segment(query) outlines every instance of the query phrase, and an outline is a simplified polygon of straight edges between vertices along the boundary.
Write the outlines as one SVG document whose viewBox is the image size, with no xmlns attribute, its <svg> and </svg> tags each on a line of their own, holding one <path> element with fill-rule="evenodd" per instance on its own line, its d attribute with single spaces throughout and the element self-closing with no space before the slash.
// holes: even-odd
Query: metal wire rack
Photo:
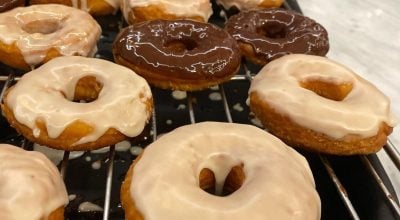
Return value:
<svg viewBox="0 0 400 220">
<path fill-rule="evenodd" d="M 394 195 L 390 185 L 387 185 L 387 181 L 383 180 L 381 176 L 382 172 L 374 165 L 376 164 L 372 156 L 359 156 L 359 158 L 363 163 L 365 168 L 375 180 L 375 181 L 381 191 L 379 193 L 383 195 L 392 212 L 395 219 L 400 219 L 400 207 L 395 195 Z M 360 219 L 359 213 L 364 211 L 355 209 L 354 202 L 350 197 L 348 191 L 337 174 L 334 167 L 331 162 L 331 159 L 327 156 L 320 154 L 318 157 L 330 179 L 330 180 L 334 185 L 341 199 L 343 204 L 347 210 L 350 218 L 355 219 Z M 104 211 L 102 217 L 103 220 L 111 219 L 110 217 L 110 203 L 112 195 L 113 173 L 114 175 L 115 146 L 110 146 L 106 163 L 107 164 L 106 173 L 104 197 Z M 219 85 L 218 89 L 222 99 L 220 103 L 223 105 L 224 115 L 224 120 L 227 122 L 236 122 L 231 111 L 232 107 L 228 100 L 229 94 L 224 87 L 226 85 Z M 187 111 L 190 123 L 196 123 L 197 116 L 194 107 L 195 104 L 200 105 L 195 93 L 187 93 Z M 390 139 L 384 147 L 384 150 L 398 170 L 400 170 L 400 153 L 392 143 Z M 255 73 L 252 73 L 249 69 L 248 65 L 244 62 L 243 69 L 244 67 L 243 75 L 237 75 L 232 78 L 230 82 L 241 82 L 250 84 Z M 14 82 L 19 80 L 19 77 L 15 77 L 13 73 L 7 76 L 0 76 L 0 82 L 4 83 L 0 96 L 0 100 L 2 100 L 4 93 Z M 60 167 L 60 172 L 63 178 L 65 178 L 68 167 L 70 152 L 65 151 Z M 156 111 L 154 111 L 151 122 L 151 135 L 152 141 L 156 141 L 157 137 L 158 128 Z M 292 5 L 287 2 L 285 4 L 286 8 L 300 10 L 297 8 L 292 8 Z M 26 148 L 28 141 L 24 140 L 21 147 Z M 158 99 L 155 99 L 156 107 L 157 108 Z"/>
</svg>

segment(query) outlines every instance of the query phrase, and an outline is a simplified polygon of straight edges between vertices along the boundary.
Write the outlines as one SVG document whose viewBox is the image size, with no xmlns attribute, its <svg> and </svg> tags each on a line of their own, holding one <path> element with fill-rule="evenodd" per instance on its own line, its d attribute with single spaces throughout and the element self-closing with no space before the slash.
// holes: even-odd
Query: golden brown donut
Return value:
<svg viewBox="0 0 400 220">
<path fill-rule="evenodd" d="M 116 12 L 119 7 L 119 0 L 30 0 L 30 4 L 61 4 L 65 5 L 70 6 L 84 10 L 95 16 L 99 16 L 111 14 Z"/>
<path fill-rule="evenodd" d="M 207 22 L 212 13 L 212 9 L 211 4 L 209 0 L 121 0 L 121 11 L 122 11 L 126 21 L 130 24 L 144 21 L 161 19 L 166 20 L 171 20 L 186 19 L 193 20 L 201 22 Z"/>
<path fill-rule="evenodd" d="M 96 45 L 101 33 L 101 28 L 93 18 L 87 13 L 80 10 L 62 5 L 50 4 L 52 5 L 37 5 L 17 8 L 0 14 L 0 62 L 15 68 L 27 70 L 40 65 L 56 57 L 76 55 L 85 56 L 93 56 L 96 51 Z"/>
<path fill-rule="evenodd" d="M 129 67 L 137 73 L 145 78 L 150 84 L 163 89 L 185 90 L 191 91 L 204 89 L 221 83 L 227 81 L 239 71 L 241 58 L 239 49 L 235 40 L 225 31 L 211 24 L 202 23 L 189 20 L 177 20 L 173 21 L 165 20 L 153 20 L 132 25 L 122 30 L 115 40 L 113 47 L 113 54 L 116 63 Z M 134 37 L 140 34 L 140 38 Z"/>
<path fill-rule="evenodd" d="M 267 130 L 291 146 L 317 152 L 339 155 L 368 154 L 376 152 L 382 148 L 396 123 L 395 119 L 390 110 L 390 101 L 378 90 L 374 86 L 343 66 L 327 59 L 322 57 L 307 55 L 287 55 L 266 65 L 254 79 L 249 92 L 250 109 L 259 118 Z"/>
<path fill-rule="evenodd" d="M 67 150 L 91 150 L 115 144 L 130 137 L 135 137 L 141 133 L 151 114 L 152 108 L 152 99 L 150 89 L 144 79 L 136 75 L 130 70 L 107 61 L 90 58 L 78 57 L 64 57 L 54 59 L 37 69 L 24 75 L 18 83 L 6 91 L 2 108 L 5 116 L 12 127 L 32 142 L 58 149 Z M 17 114 L 30 99 L 30 93 L 38 100 L 38 108 L 22 110 L 29 112 L 30 116 L 23 118 Z M 65 65 L 65 69 L 76 69 L 74 73 L 55 70 L 60 78 L 50 76 L 55 68 Z M 75 89 L 72 96 L 68 85 L 74 83 L 77 79 Z M 32 91 L 31 87 L 44 88 L 50 92 Z M 89 77 L 84 73 L 79 73 L 82 67 L 91 72 Z M 42 83 L 34 84 L 36 79 L 40 78 L 38 82 L 42 81 Z M 120 80 L 110 79 L 117 75 Z M 51 86 L 47 85 L 46 81 L 51 81 Z M 76 103 L 83 100 L 88 103 Z M 63 74 L 68 78 L 61 79 Z M 99 76 L 103 81 L 97 81 Z M 112 72 L 114 76 L 108 74 Z"/>
</svg>

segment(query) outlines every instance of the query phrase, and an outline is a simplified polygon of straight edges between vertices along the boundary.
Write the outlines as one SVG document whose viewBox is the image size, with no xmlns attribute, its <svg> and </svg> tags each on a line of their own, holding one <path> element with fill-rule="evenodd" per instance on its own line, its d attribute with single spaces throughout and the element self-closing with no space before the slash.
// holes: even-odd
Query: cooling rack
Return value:
<svg viewBox="0 0 400 220">
<path fill-rule="evenodd" d="M 150 123 L 140 137 L 130 140 L 133 151 L 120 151 L 115 146 L 111 146 L 104 151 L 96 152 L 84 152 L 78 158 L 70 159 L 71 153 L 67 151 L 63 152 L 62 160 L 59 165 L 60 171 L 70 195 L 70 203 L 66 209 L 66 218 L 71 220 L 80 219 L 125 219 L 119 200 L 119 189 L 123 179 L 131 163 L 142 149 L 163 134 L 183 125 L 203 121 L 221 121 L 252 124 L 256 126 L 261 126 L 258 121 L 251 113 L 245 103 L 247 98 L 247 92 L 253 77 L 260 68 L 244 61 L 240 73 L 232 78 L 230 82 L 199 92 L 175 92 L 152 88 L 155 104 L 155 109 Z M 307 158 L 313 172 L 322 204 L 322 219 L 400 219 L 400 210 L 398 201 L 391 184 L 376 155 L 344 157 L 329 156 L 304 152 L 300 152 Z M 112 60 L 111 47 L 113 40 L 123 25 L 122 19 L 120 15 L 97 18 L 103 29 L 103 35 L 98 45 L 99 49 L 96 57 Z M 17 145 L 28 150 L 33 150 L 33 144 L 21 137 L 1 117 L 0 124 L 0 141 Z M 0 96 L 1 100 L 6 89 L 19 80 L 20 72 L 1 66 L 1 73 L 0 80 L 2 90 Z M 400 171 L 400 153 L 389 140 L 384 147 L 384 151 L 389 157 L 395 166 Z M 222 26 L 224 22 L 224 13 L 214 4 L 214 14 L 210 21 Z M 283 7 L 301 12 L 300 8 L 296 1 L 287 0 Z M 90 212 L 80 209 L 81 204 L 88 201 L 96 206 Z M 93 169 L 94 162 L 101 166 Z"/>
</svg>

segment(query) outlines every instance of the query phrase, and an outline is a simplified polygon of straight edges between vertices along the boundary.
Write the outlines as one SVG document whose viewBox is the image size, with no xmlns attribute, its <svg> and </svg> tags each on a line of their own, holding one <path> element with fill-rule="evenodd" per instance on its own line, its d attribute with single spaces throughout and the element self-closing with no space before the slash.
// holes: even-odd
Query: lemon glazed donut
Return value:
<svg viewBox="0 0 400 220">
<path fill-rule="evenodd" d="M 376 152 L 385 144 L 389 135 L 396 124 L 396 119 L 390 109 L 390 100 L 375 87 L 349 69 L 324 57 L 308 55 L 287 55 L 266 65 L 254 79 L 249 90 L 249 100 L 251 109 L 269 131 L 291 146 L 302 148 L 313 151 L 339 155 L 368 154 Z"/>
<path fill-rule="evenodd" d="M 38 152 L 26 151 L 20 148 L 10 145 L 0 143 L 0 219 L 5 220 L 20 220 L 24 219 L 35 220 L 64 220 L 64 206 L 68 204 L 68 195 L 65 186 L 57 169 L 44 155 Z"/>
<path fill-rule="evenodd" d="M 93 56 L 97 49 L 96 45 L 101 33 L 101 28 L 93 18 L 86 12 L 70 7 L 54 4 L 48 5 L 38 5 L 16 8 L 7 12 L 0 14 L 0 61 L 12 67 L 27 70 L 44 63 L 55 57 L 75 55 L 84 56 Z"/>
<path fill-rule="evenodd" d="M 121 0 L 121 10 L 128 24 L 132 24 L 143 21 L 161 19 L 167 20 L 186 19 L 194 20 L 202 22 L 207 22 L 213 12 L 212 10 L 212 6 L 209 0 Z"/>
<path fill-rule="evenodd" d="M 283 4 L 284 0 L 217 0 L 217 3 L 222 6 L 227 10 L 234 7 L 241 11 L 243 10 L 247 10 L 265 8 L 272 8 L 279 7 Z"/>
<path fill-rule="evenodd" d="M 130 68 L 143 77 L 151 84 L 157 87 L 165 89 L 184 90 L 192 91 L 204 89 L 221 83 L 227 81 L 239 71 L 241 58 L 239 48 L 235 40 L 224 30 L 214 25 L 188 20 L 153 20 L 135 24 L 122 30 L 117 37 L 113 45 L 113 53 L 115 62 Z"/>
<path fill-rule="evenodd" d="M 116 13 L 119 8 L 119 6 L 120 0 L 30 0 L 30 4 L 51 4 L 49 3 L 61 4 L 74 7 L 74 8 L 78 8 L 87 12 L 95 16 L 99 16 L 111 14 Z"/>
<path fill-rule="evenodd" d="M 279 140 L 261 129 L 249 125 L 215 122 L 204 122 L 198 124 L 183 126 L 163 136 L 147 147 L 141 155 L 130 168 L 121 189 L 121 199 L 127 220 L 155 220 L 196 219 L 219 220 L 224 219 L 237 220 L 241 219 L 263 220 L 268 219 L 291 220 L 320 220 L 320 199 L 316 191 L 312 173 L 305 158 Z"/>
<path fill-rule="evenodd" d="M 91 150 L 115 144 L 130 137 L 135 137 L 141 133 L 149 119 L 152 109 L 152 98 L 151 91 L 146 81 L 132 71 L 122 66 L 100 59 L 70 56 L 72 57 L 62 57 L 54 59 L 37 69 L 25 74 L 17 84 L 7 90 L 4 98 L 3 111 L 10 124 L 30 141 L 57 149 L 68 150 Z M 78 102 L 83 100 L 87 103 Z"/>
</svg>

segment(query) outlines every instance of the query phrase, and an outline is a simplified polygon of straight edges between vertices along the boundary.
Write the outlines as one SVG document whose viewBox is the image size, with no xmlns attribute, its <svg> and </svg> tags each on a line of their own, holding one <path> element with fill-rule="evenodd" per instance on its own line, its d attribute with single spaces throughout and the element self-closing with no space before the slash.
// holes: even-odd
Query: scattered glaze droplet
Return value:
<svg viewBox="0 0 400 220">
<path fill-rule="evenodd" d="M 131 143 L 128 141 L 124 141 L 117 143 L 115 146 L 115 150 L 120 152 L 124 152 L 129 150 L 131 146 Z"/>
<path fill-rule="evenodd" d="M 242 112 L 244 109 L 240 103 L 236 103 L 233 107 L 233 109 L 237 111 Z"/>
<path fill-rule="evenodd" d="M 213 92 L 209 94 L 209 99 L 213 101 L 218 101 L 222 100 L 222 97 L 220 93 L 218 92 Z"/>
<path fill-rule="evenodd" d="M 64 152 L 65 151 L 53 149 L 45 146 L 41 145 L 35 143 L 33 146 L 33 150 L 36 151 L 40 152 L 47 156 L 55 165 L 57 165 L 63 160 Z M 72 151 L 74 152 L 70 152 L 69 157 L 70 161 L 72 159 L 75 159 L 83 155 L 85 153 L 82 151 Z"/>
<path fill-rule="evenodd" d="M 187 94 L 186 91 L 181 91 L 177 90 L 172 92 L 172 97 L 177 100 L 182 100 L 186 98 L 187 98 Z"/>
<path fill-rule="evenodd" d="M 102 212 L 103 210 L 103 208 L 97 205 L 90 202 L 84 202 L 80 204 L 78 210 L 80 212 L 91 212 L 98 211 Z"/>
<path fill-rule="evenodd" d="M 74 194 L 72 194 L 68 196 L 69 201 L 73 201 L 72 200 L 76 199 L 76 195 Z"/>
<path fill-rule="evenodd" d="M 217 85 L 210 87 L 210 90 L 214 90 L 215 91 L 219 90 L 219 86 Z"/>
<path fill-rule="evenodd" d="M 263 127 L 262 123 L 261 122 L 258 118 L 253 118 L 249 121 L 251 121 L 251 123 L 259 127 Z"/>
<path fill-rule="evenodd" d="M 130 151 L 132 155 L 136 156 L 140 155 L 143 150 L 144 149 L 138 146 L 134 146 L 132 147 L 131 147 Z"/>
<path fill-rule="evenodd" d="M 90 156 L 86 156 L 85 159 L 85 161 L 90 162 L 91 161 L 91 157 Z"/>
<path fill-rule="evenodd" d="M 93 169 L 97 170 L 101 168 L 101 161 L 99 160 L 94 162 L 93 162 L 91 166 L 92 166 Z"/>
<path fill-rule="evenodd" d="M 173 124 L 172 123 L 172 120 L 168 119 L 167 121 L 166 119 L 166 124 L 169 125 Z"/>
<path fill-rule="evenodd" d="M 186 105 L 184 104 L 179 104 L 177 108 L 177 110 L 185 110 L 186 109 Z"/>
<path fill-rule="evenodd" d="M 102 148 L 95 150 L 94 150 L 90 152 L 96 154 L 107 153 L 109 150 L 109 146 L 107 147 Z"/>
</svg>

